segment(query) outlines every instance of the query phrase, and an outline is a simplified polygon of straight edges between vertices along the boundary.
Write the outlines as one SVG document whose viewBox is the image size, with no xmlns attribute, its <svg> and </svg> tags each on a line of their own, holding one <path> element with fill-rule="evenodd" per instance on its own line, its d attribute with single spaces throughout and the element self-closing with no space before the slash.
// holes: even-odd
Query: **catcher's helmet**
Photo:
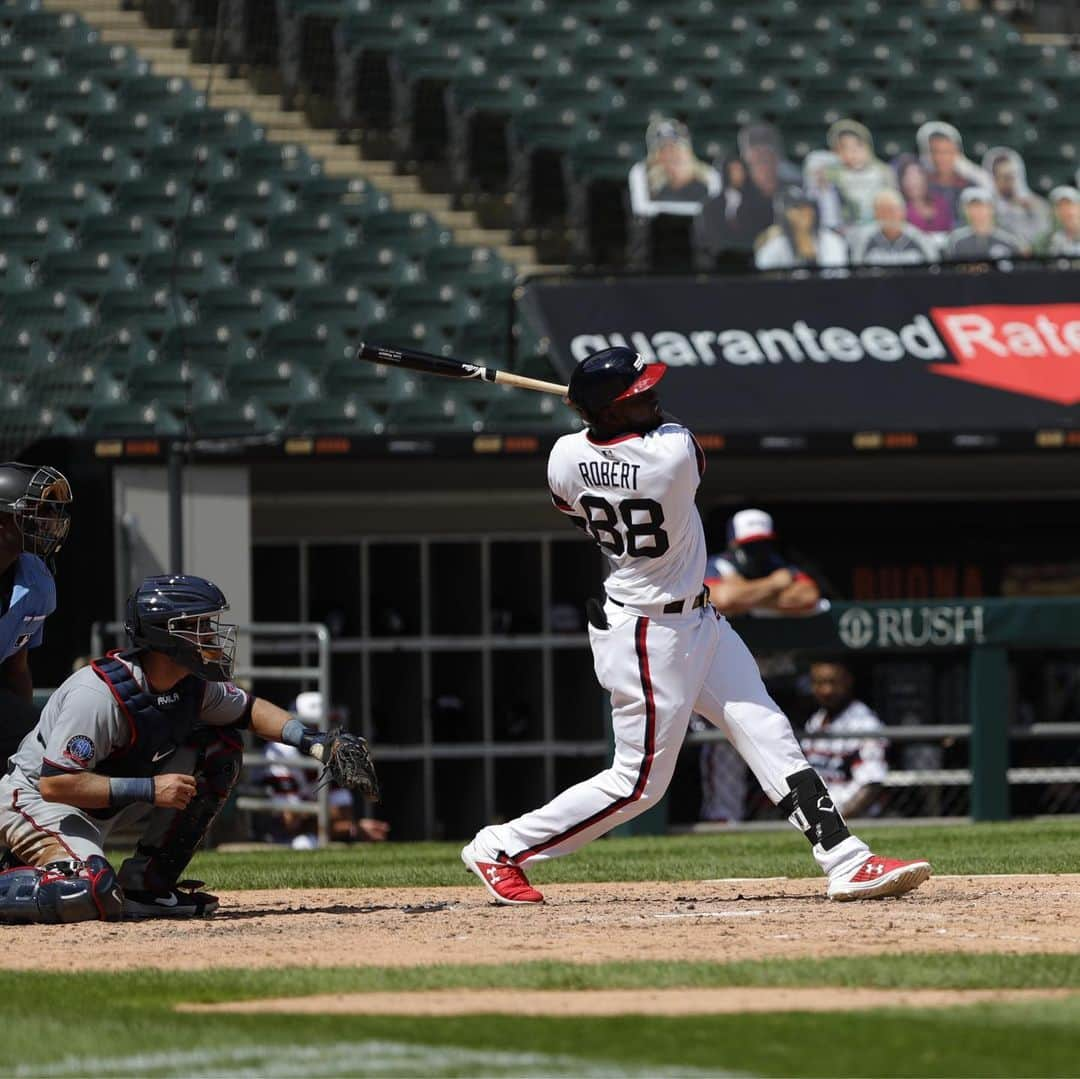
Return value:
<svg viewBox="0 0 1080 1079">
<path fill-rule="evenodd" d="M 667 371 L 666 365 L 659 363 L 647 364 L 633 349 L 619 346 L 596 352 L 579 363 L 570 377 L 568 391 L 569 400 L 587 415 L 594 416 L 607 405 L 642 393 L 656 385 Z"/>
<path fill-rule="evenodd" d="M 125 623 L 125 629 L 134 647 L 159 652 L 169 656 L 193 673 L 210 681 L 229 681 L 232 676 L 236 644 L 236 625 L 220 624 L 220 613 L 229 609 L 226 597 L 216 585 L 203 578 L 187 575 L 149 576 L 128 599 Z"/>
<path fill-rule="evenodd" d="M 0 463 L 0 513 L 12 514 L 22 537 L 23 551 L 48 561 L 59 552 L 71 528 L 68 508 L 73 500 L 70 486 L 66 478 L 57 470 L 51 467 L 30 465 L 17 462 Z"/>
</svg>

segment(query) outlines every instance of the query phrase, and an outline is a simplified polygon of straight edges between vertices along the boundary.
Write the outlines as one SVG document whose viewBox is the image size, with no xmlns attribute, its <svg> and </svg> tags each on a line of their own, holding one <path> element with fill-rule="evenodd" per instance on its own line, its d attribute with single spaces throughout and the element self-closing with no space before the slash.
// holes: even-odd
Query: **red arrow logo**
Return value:
<svg viewBox="0 0 1080 1079">
<path fill-rule="evenodd" d="M 929 369 L 935 373 L 1010 392 L 1070 405 L 1080 402 L 1080 304 L 1044 304 L 1040 305 L 985 305 L 957 308 L 932 308 L 930 315 L 956 360 L 957 364 L 932 364 Z"/>
</svg>

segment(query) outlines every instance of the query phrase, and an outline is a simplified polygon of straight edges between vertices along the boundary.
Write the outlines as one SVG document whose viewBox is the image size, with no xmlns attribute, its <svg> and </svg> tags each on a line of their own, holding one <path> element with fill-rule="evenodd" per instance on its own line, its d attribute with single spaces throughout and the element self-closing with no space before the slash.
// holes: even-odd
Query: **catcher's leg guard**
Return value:
<svg viewBox="0 0 1080 1079">
<path fill-rule="evenodd" d="M 804 834 L 812 845 L 819 845 L 828 852 L 849 837 L 850 833 L 839 811 L 835 806 L 825 785 L 816 771 L 809 767 L 787 777 L 789 792 L 779 803 L 779 807 Z"/>
<path fill-rule="evenodd" d="M 108 921 L 120 919 L 123 908 L 123 900 L 113 868 L 104 858 L 92 856 L 85 862 L 55 862 L 43 867 L 21 867 L 0 873 L 0 923 L 39 923 L 50 924 L 97 920 Z"/>
<path fill-rule="evenodd" d="M 237 732 L 221 728 L 203 727 L 198 729 L 184 749 L 194 751 L 193 775 L 196 781 L 196 794 L 185 810 L 154 809 L 133 856 L 125 861 L 120 871 L 120 881 L 125 890 L 157 892 L 172 889 L 229 796 L 239 776 L 243 747 Z"/>
</svg>

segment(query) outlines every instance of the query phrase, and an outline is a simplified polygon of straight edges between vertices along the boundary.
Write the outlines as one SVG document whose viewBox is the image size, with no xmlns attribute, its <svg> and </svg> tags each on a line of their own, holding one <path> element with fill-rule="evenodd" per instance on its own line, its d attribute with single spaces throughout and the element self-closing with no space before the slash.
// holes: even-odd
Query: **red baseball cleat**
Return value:
<svg viewBox="0 0 1080 1079">
<path fill-rule="evenodd" d="M 830 879 L 828 886 L 828 898 L 838 901 L 848 901 L 898 896 L 902 895 L 916 888 L 931 876 L 931 864 L 926 860 L 904 861 L 872 855 L 854 869 Z"/>
<path fill-rule="evenodd" d="M 544 903 L 543 895 L 530 885 L 522 869 L 508 862 L 480 860 L 472 844 L 462 849 L 461 858 L 468 869 L 479 877 L 487 890 L 497 903 L 505 905 L 517 905 Z"/>
</svg>

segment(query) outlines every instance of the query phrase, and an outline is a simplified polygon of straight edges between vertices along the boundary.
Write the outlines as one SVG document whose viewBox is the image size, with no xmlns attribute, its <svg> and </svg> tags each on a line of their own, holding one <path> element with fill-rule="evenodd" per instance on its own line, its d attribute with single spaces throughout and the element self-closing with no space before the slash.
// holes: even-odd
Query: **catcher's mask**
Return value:
<svg viewBox="0 0 1080 1079">
<path fill-rule="evenodd" d="M 24 552 L 35 555 L 49 563 L 60 550 L 70 530 L 69 507 L 73 500 L 70 484 L 61 472 L 52 467 L 29 465 L 17 462 L 0 463 L 0 513 L 11 514 L 22 538 L 22 548 Z"/>
<path fill-rule="evenodd" d="M 228 681 L 232 678 L 236 646 L 236 625 L 220 623 L 220 614 L 229 609 L 226 598 L 219 588 L 207 579 L 188 575 L 166 575 L 146 578 L 128 600 L 125 629 L 134 647 L 158 652 L 167 655 L 196 675 L 210 681 Z"/>
</svg>

